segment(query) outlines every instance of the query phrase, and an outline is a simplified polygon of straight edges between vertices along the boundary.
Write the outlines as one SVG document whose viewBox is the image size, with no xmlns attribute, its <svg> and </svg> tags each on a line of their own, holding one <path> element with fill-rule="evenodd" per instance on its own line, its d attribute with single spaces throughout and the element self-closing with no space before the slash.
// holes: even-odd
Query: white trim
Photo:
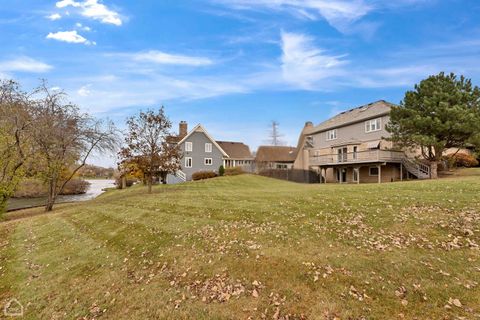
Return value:
<svg viewBox="0 0 480 320">
<path fill-rule="evenodd" d="M 185 168 L 192 168 L 193 166 L 193 161 L 192 157 L 185 157 Z M 186 161 L 190 160 L 190 165 L 186 164 L 189 163 Z"/>
<path fill-rule="evenodd" d="M 382 118 L 380 117 L 377 118 L 368 120 L 365 121 L 365 132 L 368 133 L 374 132 L 382 130 Z M 375 123 L 375 128 L 373 131 L 372 127 L 372 123 Z M 377 124 L 377 120 L 378 122 L 378 127 Z M 370 129 L 367 129 L 368 128 Z"/>
<path fill-rule="evenodd" d="M 210 143 L 205 143 L 205 153 L 212 153 L 212 144 Z"/>
<path fill-rule="evenodd" d="M 185 143 L 185 151 L 188 152 L 193 152 L 193 143 L 188 141 L 186 142 Z"/>
<path fill-rule="evenodd" d="M 204 165 L 208 166 L 212 166 L 213 164 L 213 159 L 211 158 L 204 158 Z M 210 163 L 207 163 L 207 160 L 210 160 Z"/>
<path fill-rule="evenodd" d="M 326 141 L 330 141 L 338 139 L 337 138 L 337 129 L 332 129 L 327 131 L 326 132 Z M 333 133 L 333 137 L 331 139 L 330 137 L 330 133 Z"/>
<path fill-rule="evenodd" d="M 178 144 L 179 145 L 186 141 L 188 137 L 189 137 L 195 132 L 203 132 L 207 137 L 221 152 L 225 157 L 229 157 L 228 155 L 218 144 L 207 132 L 202 126 L 203 125 L 199 124 L 193 128 Z"/>
</svg>

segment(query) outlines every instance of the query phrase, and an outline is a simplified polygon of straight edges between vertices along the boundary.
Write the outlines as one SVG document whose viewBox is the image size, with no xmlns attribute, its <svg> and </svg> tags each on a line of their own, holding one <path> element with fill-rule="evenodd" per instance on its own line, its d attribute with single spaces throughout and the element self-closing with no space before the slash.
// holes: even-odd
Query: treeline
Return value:
<svg viewBox="0 0 480 320">
<path fill-rule="evenodd" d="M 6 211 L 7 201 L 15 192 L 20 182 L 30 178 L 40 179 L 47 188 L 47 200 L 45 206 L 46 211 L 51 211 L 58 195 L 62 193 L 69 181 L 77 175 L 80 169 L 86 165 L 86 161 L 92 153 L 114 152 L 118 147 L 118 136 L 117 131 L 113 123 L 99 120 L 86 113 L 82 112 L 78 106 L 69 102 L 66 94 L 62 91 L 49 88 L 46 81 L 42 81 L 40 85 L 30 92 L 24 91 L 17 82 L 10 80 L 0 80 L 0 214 Z"/>
<path fill-rule="evenodd" d="M 92 165 L 87 164 L 78 171 L 78 176 L 84 178 L 96 178 L 113 179 L 115 175 L 116 171 L 114 168 L 106 168 L 98 166 Z"/>
</svg>

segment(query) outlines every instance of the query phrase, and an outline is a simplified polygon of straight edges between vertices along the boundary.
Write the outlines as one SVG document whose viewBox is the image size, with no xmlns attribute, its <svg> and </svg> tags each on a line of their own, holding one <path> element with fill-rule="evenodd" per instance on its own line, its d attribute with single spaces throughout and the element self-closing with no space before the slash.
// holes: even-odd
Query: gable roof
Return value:
<svg viewBox="0 0 480 320">
<path fill-rule="evenodd" d="M 296 148 L 289 146 L 260 146 L 257 151 L 255 160 L 259 162 L 294 162 L 296 157 Z"/>
<path fill-rule="evenodd" d="M 380 100 L 375 102 L 352 109 L 341 113 L 333 117 L 310 129 L 306 130 L 305 134 L 311 134 L 328 130 L 351 124 L 363 121 L 369 119 L 390 114 L 391 108 L 395 105 L 384 100 Z"/>
<path fill-rule="evenodd" d="M 241 142 L 219 141 L 217 141 L 218 145 L 227 153 L 229 158 L 240 159 L 249 159 L 253 158 L 253 157 L 248 146 Z"/>
<path fill-rule="evenodd" d="M 203 127 L 201 124 L 199 124 L 193 128 L 185 137 L 178 142 L 179 145 L 186 141 L 193 133 L 198 132 L 204 133 L 207 138 L 219 149 L 224 156 L 228 157 L 228 155 L 221 147 L 208 133 Z"/>
</svg>

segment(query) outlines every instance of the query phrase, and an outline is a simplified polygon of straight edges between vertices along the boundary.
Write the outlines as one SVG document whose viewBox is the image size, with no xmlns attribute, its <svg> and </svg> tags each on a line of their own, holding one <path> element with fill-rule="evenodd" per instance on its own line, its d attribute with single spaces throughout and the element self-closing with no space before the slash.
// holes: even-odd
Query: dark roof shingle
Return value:
<svg viewBox="0 0 480 320">
<path fill-rule="evenodd" d="M 380 100 L 375 102 L 365 105 L 346 111 L 342 112 L 335 116 L 310 129 L 306 130 L 305 134 L 311 134 L 328 130 L 346 125 L 381 116 L 385 115 L 390 113 L 391 109 L 394 104 L 388 102 L 383 100 Z"/>
<path fill-rule="evenodd" d="M 253 157 L 248 146 L 241 142 L 220 141 L 216 141 L 219 146 L 227 153 L 230 158 L 237 159 L 252 159 Z"/>
<path fill-rule="evenodd" d="M 294 162 L 296 157 L 296 148 L 288 146 L 260 146 L 257 151 L 256 158 L 255 160 L 258 162 Z"/>
</svg>

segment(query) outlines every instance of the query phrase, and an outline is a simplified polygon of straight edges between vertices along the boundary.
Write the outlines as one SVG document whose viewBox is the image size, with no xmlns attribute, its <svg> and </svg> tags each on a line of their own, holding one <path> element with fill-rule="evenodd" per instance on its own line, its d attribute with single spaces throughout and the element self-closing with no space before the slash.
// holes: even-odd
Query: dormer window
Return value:
<svg viewBox="0 0 480 320">
<path fill-rule="evenodd" d="M 329 141 L 337 139 L 337 129 L 335 129 L 327 131 L 327 136 L 326 140 Z"/>
<path fill-rule="evenodd" d="M 365 131 L 366 133 L 373 132 L 381 130 L 381 118 L 375 118 L 377 119 L 367 120 L 365 123 Z"/>
</svg>

